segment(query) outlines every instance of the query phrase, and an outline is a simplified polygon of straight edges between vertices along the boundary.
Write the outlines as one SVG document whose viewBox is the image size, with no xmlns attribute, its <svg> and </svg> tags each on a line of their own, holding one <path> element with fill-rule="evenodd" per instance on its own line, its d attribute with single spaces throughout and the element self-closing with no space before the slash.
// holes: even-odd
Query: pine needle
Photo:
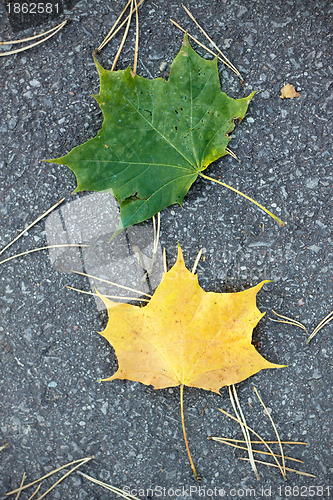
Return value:
<svg viewBox="0 0 333 500">
<path fill-rule="evenodd" d="M 230 399 L 236 416 L 238 420 L 242 420 L 241 430 L 242 430 L 246 444 L 248 452 L 249 458 L 250 463 L 257 480 L 261 480 L 256 466 L 254 460 L 253 452 L 249 432 L 247 427 L 245 418 L 241 408 L 236 390 L 234 383 L 232 386 L 228 386 L 229 394 Z M 236 407 L 235 399 L 239 410 L 240 416 Z"/>
<path fill-rule="evenodd" d="M 153 255 L 153 259 L 154 259 L 157 253 L 160 235 L 160 226 L 161 228 L 160 219 L 160 212 L 158 212 L 157 217 L 157 230 L 156 227 L 155 216 L 153 216 L 153 217 L 154 238 Z"/>
<path fill-rule="evenodd" d="M 128 21 L 126 27 L 121 43 L 119 47 L 112 66 L 110 71 L 114 71 L 116 65 L 119 58 L 124 45 L 127 38 L 128 33 L 132 18 L 133 10 L 134 0 L 131 1 L 130 9 L 130 13 L 128 17 Z"/>
<path fill-rule="evenodd" d="M 145 302 L 149 302 L 149 299 L 145 299 L 132 297 L 127 297 L 108 295 L 103 295 L 104 297 L 112 299 L 121 300 L 126 302 L 133 301 Z M 80 293 L 85 294 L 96 296 L 100 296 L 96 293 L 82 290 L 66 285 L 66 288 Z"/>
<path fill-rule="evenodd" d="M 156 243 L 157 239 L 157 235 L 156 222 L 154 214 L 152 217 L 153 227 L 153 256 L 155 252 Z"/>
<path fill-rule="evenodd" d="M 29 498 L 28 500 L 32 500 L 38 492 L 42 485 L 42 483 L 40 483 L 37 487 L 33 493 Z"/>
<path fill-rule="evenodd" d="M 40 496 L 39 496 L 37 500 L 41 500 L 61 482 L 72 473 L 81 466 L 83 465 L 92 459 L 94 457 L 87 457 L 87 458 L 82 460 L 81 462 L 71 469 L 66 473 L 58 480 L 45 492 Z"/>
<path fill-rule="evenodd" d="M 235 72 L 232 66 L 230 65 L 222 58 L 216 53 L 210 49 L 209 48 L 194 37 L 185 29 L 180 26 L 177 22 L 172 19 L 169 20 L 176 26 L 176 27 L 182 31 L 182 32 L 187 33 L 188 37 L 190 38 L 209 53 L 216 57 L 234 72 Z"/>
<path fill-rule="evenodd" d="M 309 337 L 306 342 L 308 344 L 317 333 L 330 322 L 333 318 L 333 311 L 331 311 L 317 326 L 314 330 Z"/>
<path fill-rule="evenodd" d="M 272 417 L 268 411 L 267 408 L 261 398 L 255 386 L 254 385 L 254 390 L 258 398 L 264 409 L 270 420 L 276 435 L 277 439 L 278 440 L 281 453 L 282 461 L 283 474 L 282 474 L 285 481 L 287 481 L 286 471 L 284 453 L 282 444 L 279 435 L 278 431 Z"/>
<path fill-rule="evenodd" d="M 136 75 L 137 67 L 138 56 L 139 40 L 139 24 L 138 7 L 137 0 L 134 0 L 135 11 L 136 19 L 136 35 L 135 44 L 134 59 L 133 71 L 132 73 L 134 77 Z"/>
<path fill-rule="evenodd" d="M 207 439 L 209 439 L 217 441 L 228 441 L 242 443 L 246 443 L 246 441 L 238 439 L 229 438 L 225 438 L 221 437 L 212 436 Z M 306 446 L 310 443 L 305 442 L 291 441 L 281 441 L 282 444 L 295 445 L 302 445 Z M 251 441 L 252 444 L 262 444 L 262 441 L 252 440 Z M 278 444 L 278 441 L 272 441 L 266 440 L 266 443 L 271 444 Z"/>
<path fill-rule="evenodd" d="M 303 472 L 293 469 L 286 467 L 286 470 L 290 472 L 293 472 L 299 475 L 315 478 L 317 476 L 307 473 Z M 279 467 L 276 465 L 271 463 L 265 462 L 259 460 L 255 460 L 256 463 L 258 463 L 269 466 L 274 467 Z M 249 459 L 247 458 L 243 458 L 239 457 L 238 460 L 249 461 Z"/>
<path fill-rule="evenodd" d="M 192 272 L 193 275 L 195 273 L 199 262 L 202 254 L 203 253 L 203 249 L 201 248 L 198 253 L 195 261 L 191 272 Z"/>
<path fill-rule="evenodd" d="M 223 58 L 225 63 L 229 65 L 229 66 L 238 77 L 242 80 L 242 77 L 240 73 L 237 69 L 225 55 L 219 48 L 206 32 L 199 24 L 191 13 L 183 3 L 182 5 L 185 11 L 188 15 L 198 27 L 204 35 L 213 46 Z"/>
<path fill-rule="evenodd" d="M 223 443 L 235 448 L 243 450 L 248 451 L 248 448 L 243 446 L 238 445 L 227 440 L 219 440 L 219 442 Z M 272 456 L 271 455 L 271 453 L 262 450 L 258 450 L 252 449 L 253 453 L 255 453 Z M 304 463 L 303 461 L 292 457 L 286 456 L 284 456 L 284 458 L 294 462 Z M 274 453 L 275 457 L 282 458 L 282 455 L 281 455 Z M 253 441 L 250 442 L 253 443 Z"/>
<path fill-rule="evenodd" d="M 122 289 L 142 295 L 152 298 L 152 295 L 149 294 L 126 286 L 125 285 L 121 285 L 111 281 L 107 280 L 91 275 L 82 272 L 71 270 L 71 272 L 80 275 L 97 280 L 103 282 L 107 283 Z"/>
<path fill-rule="evenodd" d="M 29 37 L 17 40 L 4 41 L 0 41 L 0 45 L 10 45 L 22 43 L 36 39 L 48 34 L 49 33 L 50 33 L 59 27 L 63 24 L 63 22 L 58 25 L 40 34 L 39 34 Z"/>
<path fill-rule="evenodd" d="M 0 261 L 0 265 L 5 263 L 9 261 L 29 254 L 32 253 L 44 250 L 53 248 L 74 247 L 88 247 L 91 245 L 83 244 L 60 244 L 56 245 L 52 245 L 38 248 L 26 251 L 19 254 L 17 254 Z"/>
<path fill-rule="evenodd" d="M 64 198 L 63 198 L 59 201 L 40 216 L 35 220 L 28 226 L 17 236 L 9 243 L 3 248 L 0 251 L 0 255 L 4 252 L 14 243 L 27 231 L 56 208 L 66 199 Z"/>
<path fill-rule="evenodd" d="M 164 273 L 167 273 L 167 264 L 166 251 L 164 247 L 163 250 L 163 263 Z"/>
<path fill-rule="evenodd" d="M 15 500 L 18 500 L 23 487 L 24 481 L 26 477 L 26 473 L 24 471 L 21 482 L 19 489 L 15 498 Z"/>
<path fill-rule="evenodd" d="M 12 55 L 29 49 L 34 47 L 46 41 L 57 33 L 67 24 L 68 20 L 65 20 L 60 24 L 53 28 L 53 29 L 43 33 L 42 34 L 31 38 L 37 38 L 42 36 L 51 31 L 52 31 L 52 33 L 41 40 L 38 41 L 34 43 L 18 49 L 15 49 L 3 52 L 0 52 L 0 57 Z M 15 44 L 16 43 L 20 43 L 20 41 L 14 41 Z M 5 42 L 5 43 L 9 43 L 10 42 Z M 4 44 L 3 41 L 2 44 Z"/>
<path fill-rule="evenodd" d="M 133 0 L 129 0 L 125 7 L 115 22 L 111 28 L 111 29 L 98 48 L 96 52 L 100 52 L 108 42 L 109 37 L 110 37 L 120 21 L 122 17 L 131 3 L 132 1 Z"/>
<path fill-rule="evenodd" d="M 0 452 L 8 446 L 8 443 L 5 444 L 1 446 L 0 447 Z"/>
<path fill-rule="evenodd" d="M 230 149 L 226 147 L 225 150 L 227 153 L 239 162 L 241 162 L 241 161 L 234 152 Z"/>
<path fill-rule="evenodd" d="M 108 484 L 94 478 L 80 471 L 76 472 L 90 481 L 105 488 L 106 489 L 122 497 L 122 498 L 134 500 L 141 500 L 136 497 L 118 488 L 112 486 Z"/>
<path fill-rule="evenodd" d="M 291 318 L 279 314 L 272 309 L 272 312 L 277 316 L 281 318 L 283 318 L 283 320 L 278 320 L 270 318 L 269 319 L 274 322 L 289 324 L 300 328 L 307 332 L 307 330 L 305 326 L 301 323 Z M 285 320 L 287 321 L 282 321 Z"/>
<path fill-rule="evenodd" d="M 126 23 L 128 21 L 129 17 L 129 14 L 119 26 L 118 28 L 113 31 L 111 35 L 106 37 L 100 46 L 97 50 L 97 52 L 101 52 L 99 51 L 106 46 L 105 45 L 111 41 Z M 144 0 L 140 0 L 137 5 L 137 9 L 144 1 Z M 136 6 L 133 10 L 133 13 L 136 9 Z M 129 0 L 131 1 L 133 0 Z"/>
<path fill-rule="evenodd" d="M 78 464 L 79 463 L 81 465 L 94 458 L 94 456 L 90 456 L 85 458 L 73 461 L 53 470 L 40 478 L 30 483 L 25 485 L 21 488 L 18 488 L 7 493 L 5 494 L 8 496 L 17 493 L 18 491 L 22 491 L 40 482 L 58 472 L 63 469 L 68 467 L 74 464 Z"/>
<path fill-rule="evenodd" d="M 250 432 L 252 432 L 268 450 L 274 459 L 277 465 L 277 466 L 280 470 L 281 474 L 283 474 L 283 470 L 278 460 L 277 460 L 273 451 L 266 441 L 257 433 L 251 428 L 236 418 L 225 411 L 219 408 L 219 411 L 238 423 L 243 426 L 246 426 Z M 250 459 L 245 459 L 248 460 Z"/>
</svg>

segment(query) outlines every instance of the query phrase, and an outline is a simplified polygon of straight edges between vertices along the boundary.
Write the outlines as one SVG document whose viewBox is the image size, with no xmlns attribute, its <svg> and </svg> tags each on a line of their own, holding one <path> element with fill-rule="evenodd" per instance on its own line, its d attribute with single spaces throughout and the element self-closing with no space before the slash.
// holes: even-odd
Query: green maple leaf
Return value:
<svg viewBox="0 0 333 500">
<path fill-rule="evenodd" d="M 76 191 L 111 191 L 119 202 L 121 220 L 119 229 L 147 220 L 161 210 L 175 203 L 182 205 L 183 199 L 193 183 L 212 162 L 227 154 L 226 148 L 230 140 L 229 134 L 234 128 L 234 119 L 243 119 L 254 92 L 248 97 L 234 100 L 221 91 L 217 63 L 217 59 L 205 60 L 194 51 L 185 35 L 181 50 L 172 64 L 170 76 L 167 81 L 161 78 L 151 80 L 138 76 L 133 77 L 130 69 L 110 72 L 106 70 L 95 61 L 100 78 L 100 93 L 95 97 L 102 110 L 104 117 L 103 125 L 96 137 L 75 148 L 66 156 L 48 161 L 66 165 L 76 174 L 77 186 Z"/>
</svg>

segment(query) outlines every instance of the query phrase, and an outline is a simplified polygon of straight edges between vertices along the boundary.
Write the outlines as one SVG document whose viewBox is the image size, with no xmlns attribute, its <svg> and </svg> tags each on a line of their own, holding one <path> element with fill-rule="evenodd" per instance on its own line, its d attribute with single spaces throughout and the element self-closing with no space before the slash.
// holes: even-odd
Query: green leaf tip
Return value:
<svg viewBox="0 0 333 500">
<path fill-rule="evenodd" d="M 92 54 L 94 62 L 99 75 L 100 75 L 107 71 L 101 65 L 97 59 L 97 52 L 95 51 L 94 50 Z"/>
<path fill-rule="evenodd" d="M 103 125 L 96 137 L 77 147 L 64 157 L 48 161 L 67 165 L 76 174 L 77 186 L 74 192 L 82 191 L 104 191 L 111 188 L 119 203 L 121 222 L 123 228 L 148 219 L 165 208 L 176 203 L 182 206 L 183 200 L 199 173 L 216 160 L 227 154 L 226 148 L 230 140 L 229 135 L 235 127 L 235 119 L 243 119 L 255 91 L 246 98 L 233 99 L 221 91 L 217 60 L 205 60 L 191 46 L 186 33 L 180 51 L 172 63 L 169 79 L 147 79 L 140 76 L 132 77 L 130 68 L 117 71 L 106 71 L 98 62 L 95 53 L 93 56 L 100 79 L 100 93 L 95 97 L 103 113 Z"/>
</svg>

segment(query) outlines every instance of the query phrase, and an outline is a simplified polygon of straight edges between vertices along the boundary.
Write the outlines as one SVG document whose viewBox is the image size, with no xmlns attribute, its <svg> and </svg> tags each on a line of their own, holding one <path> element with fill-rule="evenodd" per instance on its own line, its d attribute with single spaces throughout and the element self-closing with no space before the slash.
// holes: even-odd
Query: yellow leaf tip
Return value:
<svg viewBox="0 0 333 500">
<path fill-rule="evenodd" d="M 184 260 L 182 251 L 179 241 L 178 243 L 178 248 L 177 263 L 180 262 L 184 262 Z"/>
</svg>

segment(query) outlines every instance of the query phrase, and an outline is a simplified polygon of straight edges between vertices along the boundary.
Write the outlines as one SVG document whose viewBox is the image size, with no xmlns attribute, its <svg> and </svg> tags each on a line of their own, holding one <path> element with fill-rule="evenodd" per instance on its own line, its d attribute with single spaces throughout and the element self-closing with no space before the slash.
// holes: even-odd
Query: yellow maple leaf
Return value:
<svg viewBox="0 0 333 500">
<path fill-rule="evenodd" d="M 220 293 L 206 292 L 200 287 L 197 277 L 186 268 L 180 247 L 179 246 L 177 262 L 164 276 L 149 303 L 144 307 L 116 303 L 100 295 L 108 309 L 109 320 L 106 328 L 102 334 L 114 348 L 118 359 L 119 367 L 114 375 L 104 380 L 126 379 L 153 386 L 158 389 L 181 385 L 181 403 L 184 437 L 193 472 L 197 476 L 188 447 L 184 424 L 182 400 L 184 386 L 197 387 L 218 393 L 221 387 L 237 383 L 266 368 L 281 368 L 282 366 L 267 361 L 259 354 L 251 343 L 253 329 L 263 316 L 256 306 L 256 295 L 266 281 L 260 283 L 254 287 L 238 293 Z"/>
<path fill-rule="evenodd" d="M 283 88 L 281 89 L 281 93 L 280 98 L 282 99 L 287 98 L 291 98 L 300 97 L 300 93 L 296 91 L 294 86 L 290 84 L 285 84 Z"/>
<path fill-rule="evenodd" d="M 200 286 L 196 275 L 192 274 L 185 266 L 182 253 L 179 246 L 177 262 L 163 277 L 161 282 L 149 303 L 144 307 L 115 303 L 101 296 L 108 309 L 109 320 L 106 328 L 102 334 L 114 347 L 119 363 L 118 371 L 112 376 L 104 380 L 126 379 L 153 386 L 158 389 L 182 385 L 200 388 L 218 393 L 221 387 L 237 383 L 266 368 L 277 368 L 281 366 L 269 362 L 262 357 L 251 343 L 253 329 L 264 315 L 256 308 L 256 295 L 266 281 L 239 293 L 221 293 L 205 292 Z"/>
</svg>

